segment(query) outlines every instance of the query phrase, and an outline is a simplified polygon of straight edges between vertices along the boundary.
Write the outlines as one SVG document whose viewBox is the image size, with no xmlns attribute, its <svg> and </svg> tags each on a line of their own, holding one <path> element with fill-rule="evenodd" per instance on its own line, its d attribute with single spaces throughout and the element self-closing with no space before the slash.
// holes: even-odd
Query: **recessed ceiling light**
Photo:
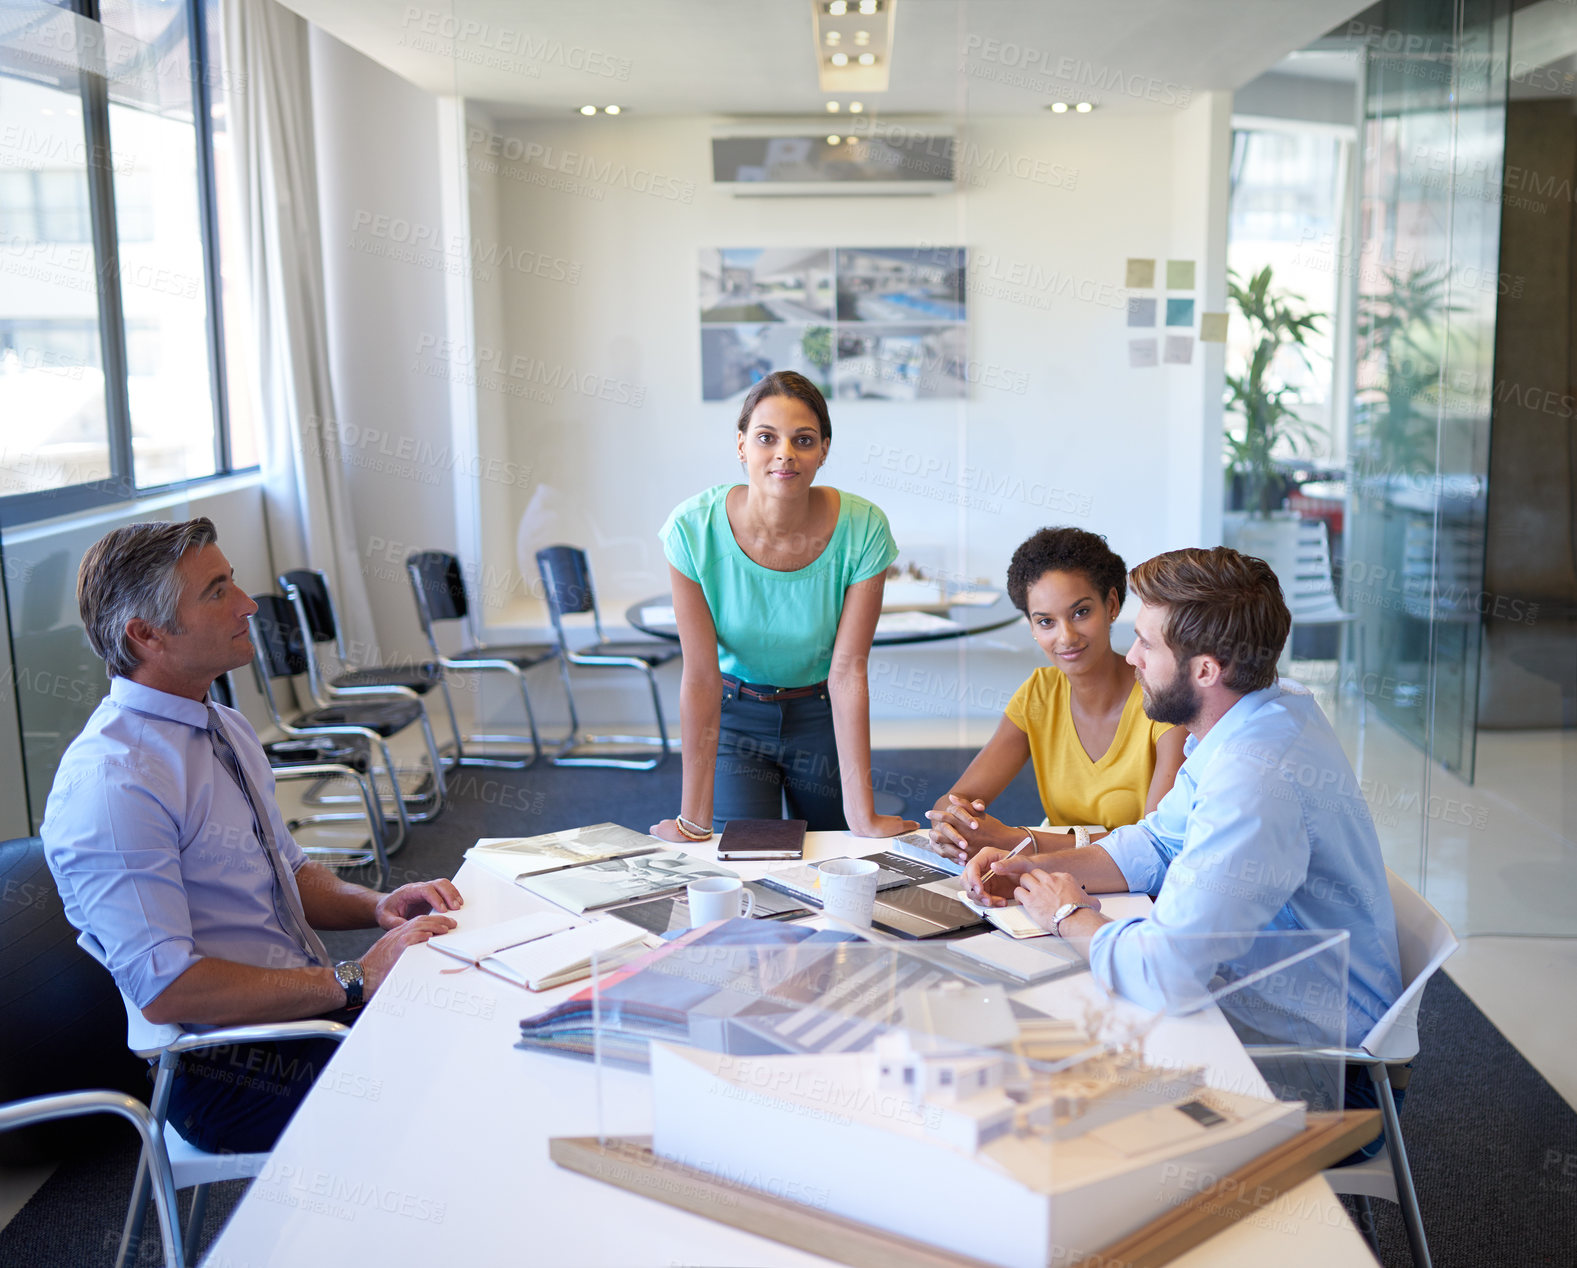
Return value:
<svg viewBox="0 0 1577 1268">
<path fill-rule="evenodd" d="M 615 104 L 611 104 L 604 107 L 604 113 L 611 115 L 618 115 L 621 111 L 621 107 Z"/>
<path fill-rule="evenodd" d="M 1093 105 L 1089 102 L 1078 102 L 1075 107 L 1076 111 L 1080 113 L 1090 113 L 1093 109 Z"/>
<path fill-rule="evenodd" d="M 841 43 L 842 33 L 836 30 L 830 30 L 825 33 L 824 39 L 826 44 L 830 46 L 835 46 Z"/>
<path fill-rule="evenodd" d="M 836 146 L 840 144 L 842 139 L 838 134 L 832 134 L 827 136 L 826 140 L 828 145 L 832 146 Z"/>
<path fill-rule="evenodd" d="M 871 66 L 875 65 L 877 59 L 875 54 L 871 53 L 863 53 L 858 56 L 858 63 L 862 66 Z"/>
<path fill-rule="evenodd" d="M 870 32 L 867 30 L 857 30 L 854 35 L 854 43 L 860 46 L 864 46 L 870 44 Z"/>
<path fill-rule="evenodd" d="M 858 10 L 861 15 L 872 15 L 878 12 L 878 0 L 859 0 Z"/>
<path fill-rule="evenodd" d="M 837 113 L 840 109 L 840 104 L 836 101 L 829 101 L 824 104 L 828 113 Z M 852 104 L 850 109 L 853 109 Z"/>
<path fill-rule="evenodd" d="M 1066 113 L 1069 108 L 1067 103 L 1062 101 L 1052 102 L 1049 108 L 1052 112 L 1057 114 Z"/>
<path fill-rule="evenodd" d="M 849 108 L 850 113 L 858 114 L 863 112 L 863 103 L 855 101 L 850 103 Z"/>
<path fill-rule="evenodd" d="M 842 67 L 848 64 L 849 59 L 846 53 L 839 52 L 831 55 L 829 61 L 833 66 Z"/>
<path fill-rule="evenodd" d="M 829 0 L 825 11 L 831 16 L 844 16 L 847 12 L 847 0 Z"/>
<path fill-rule="evenodd" d="M 586 116 L 595 115 L 598 111 L 597 107 L 593 105 L 584 105 L 578 109 L 580 114 Z"/>
</svg>

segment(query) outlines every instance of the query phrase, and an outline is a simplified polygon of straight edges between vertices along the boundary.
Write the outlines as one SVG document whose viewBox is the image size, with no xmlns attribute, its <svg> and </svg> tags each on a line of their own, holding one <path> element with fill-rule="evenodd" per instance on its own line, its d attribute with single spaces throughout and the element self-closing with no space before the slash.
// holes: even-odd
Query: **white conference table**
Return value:
<svg viewBox="0 0 1577 1268">
<path fill-rule="evenodd" d="M 209 1268 L 342 1264 L 541 1265 L 555 1268 L 699 1265 L 811 1268 L 832 1262 L 561 1169 L 547 1156 L 550 1136 L 625 1134 L 650 1133 L 648 1076 L 580 1061 L 516 1048 L 519 1022 L 585 987 L 585 981 L 534 994 L 471 968 L 453 973 L 454 959 L 421 945 L 406 952 L 338 1050 L 203 1262 Z M 1375 1264 L 1370 1250 L 1323 1179 L 1317 1176 L 1177 1260 L 1178 1268 L 1321 1268 Z M 1212 1081 L 1258 1078 L 1223 1020 L 1165 1018 L 1147 1040 L 1148 1055 L 1209 1061 Z M 454 878 L 465 899 L 459 926 L 479 927 L 547 906 L 474 863 L 465 863 Z M 811 833 L 807 841 L 807 860 L 878 851 L 886 844 L 837 833 Z M 1042 985 L 1031 999 L 1094 989 L 1085 974 Z M 784 863 L 738 867 L 747 880 Z"/>
</svg>

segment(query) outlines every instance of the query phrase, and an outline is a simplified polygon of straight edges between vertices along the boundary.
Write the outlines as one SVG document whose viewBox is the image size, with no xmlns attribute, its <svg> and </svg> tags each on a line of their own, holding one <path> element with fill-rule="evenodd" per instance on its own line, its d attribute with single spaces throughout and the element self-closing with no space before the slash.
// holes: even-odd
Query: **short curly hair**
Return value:
<svg viewBox="0 0 1577 1268">
<path fill-rule="evenodd" d="M 1127 568 L 1122 558 L 1109 548 L 1104 536 L 1073 527 L 1048 527 L 1038 531 L 1020 545 L 1014 553 L 1007 571 L 1007 591 L 1014 606 L 1027 615 L 1027 591 L 1046 573 L 1052 571 L 1076 572 L 1085 575 L 1097 589 L 1102 601 L 1114 589 L 1120 604 L 1127 598 Z"/>
</svg>

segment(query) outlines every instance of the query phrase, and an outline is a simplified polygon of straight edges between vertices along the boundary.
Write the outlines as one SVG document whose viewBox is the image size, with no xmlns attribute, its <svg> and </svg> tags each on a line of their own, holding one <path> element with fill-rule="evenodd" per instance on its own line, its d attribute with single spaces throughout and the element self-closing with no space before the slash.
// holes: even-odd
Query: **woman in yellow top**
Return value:
<svg viewBox="0 0 1577 1268">
<path fill-rule="evenodd" d="M 1111 829 L 1140 820 L 1169 791 L 1183 759 L 1184 730 L 1151 721 L 1142 709 L 1142 692 L 1132 668 L 1111 645 L 1110 633 L 1126 595 L 1126 566 L 1101 536 L 1074 528 L 1047 528 L 1036 533 L 1016 550 L 1006 575 L 1009 598 L 1028 617 L 1033 635 L 1052 665 L 1036 669 L 1011 699 L 995 734 L 929 814 L 932 849 L 961 863 L 985 845 L 1010 850 L 1031 834 L 1036 853 L 1087 843 Z M 1049 830 L 1006 825 L 986 810 L 1004 791 L 1026 761 L 1031 759 Z"/>
</svg>

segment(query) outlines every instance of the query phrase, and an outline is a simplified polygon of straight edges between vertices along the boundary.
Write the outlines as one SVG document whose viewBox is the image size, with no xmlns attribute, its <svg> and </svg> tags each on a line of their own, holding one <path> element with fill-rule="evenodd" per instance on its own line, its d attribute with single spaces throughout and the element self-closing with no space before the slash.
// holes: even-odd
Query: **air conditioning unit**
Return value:
<svg viewBox="0 0 1577 1268">
<path fill-rule="evenodd" d="M 922 196 L 954 193 L 956 174 L 956 134 L 951 125 L 878 121 L 862 115 L 830 115 L 813 121 L 770 125 L 742 125 L 716 129 L 712 138 L 713 186 L 739 197 Z"/>
</svg>

